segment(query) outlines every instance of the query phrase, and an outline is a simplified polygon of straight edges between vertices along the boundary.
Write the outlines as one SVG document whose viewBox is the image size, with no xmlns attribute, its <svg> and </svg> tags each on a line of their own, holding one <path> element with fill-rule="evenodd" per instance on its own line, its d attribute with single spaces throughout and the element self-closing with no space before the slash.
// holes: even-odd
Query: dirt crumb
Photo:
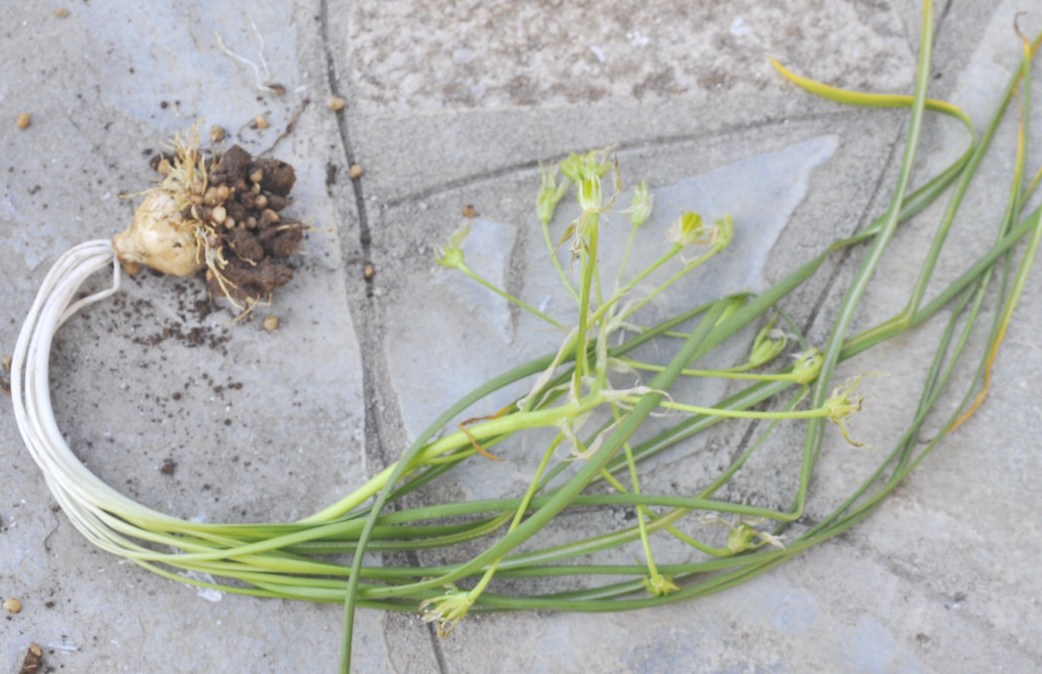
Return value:
<svg viewBox="0 0 1042 674">
<path fill-rule="evenodd" d="M 291 165 L 276 159 L 265 158 L 256 160 L 253 164 L 254 170 L 260 169 L 263 173 L 260 183 L 262 189 L 283 197 L 287 196 L 295 183 L 295 171 Z"/>
<path fill-rule="evenodd" d="M 19 674 L 38 674 L 41 670 L 43 663 L 43 651 L 40 645 L 36 643 L 32 643 L 28 648 L 19 670 Z"/>
</svg>

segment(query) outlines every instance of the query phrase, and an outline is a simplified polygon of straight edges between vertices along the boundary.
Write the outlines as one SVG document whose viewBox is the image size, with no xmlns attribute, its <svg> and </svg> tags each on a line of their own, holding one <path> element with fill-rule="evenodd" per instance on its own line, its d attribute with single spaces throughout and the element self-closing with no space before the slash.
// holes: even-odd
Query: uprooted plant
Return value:
<svg viewBox="0 0 1042 674">
<path fill-rule="evenodd" d="M 139 263 L 174 276 L 192 276 L 203 272 L 211 295 L 228 299 L 236 308 L 244 311 L 269 298 L 271 293 L 291 280 L 294 270 L 285 261 L 299 249 L 305 227 L 300 221 L 283 216 L 296 175 L 292 166 L 276 159 L 254 158 L 238 145 L 204 154 L 200 149 L 199 134 L 194 127 L 184 138 L 176 136 L 171 153 L 155 154 L 152 164 L 164 179 L 147 191 L 128 228 L 114 237 L 112 244 L 118 258 L 125 263 Z"/>
<path fill-rule="evenodd" d="M 735 293 L 680 312 L 653 325 L 643 324 L 648 304 L 727 247 L 736 234 L 729 216 L 708 221 L 694 212 L 679 213 L 659 258 L 635 273 L 626 264 L 653 206 L 653 191 L 640 182 L 628 204 L 619 204 L 623 190 L 615 161 L 604 151 L 572 155 L 542 173 L 536 208 L 554 273 L 574 302 L 574 322 L 550 315 L 480 277 L 467 263 L 463 228 L 439 251 L 438 264 L 467 275 L 560 332 L 560 348 L 490 380 L 452 405 L 394 462 L 344 498 L 301 520 L 287 523 L 213 523 L 181 520 L 142 506 L 97 479 L 71 453 L 54 421 L 47 392 L 49 352 L 53 336 L 65 318 L 118 289 L 119 269 L 108 241 L 84 243 L 61 258 L 44 283 L 17 343 L 12 383 L 17 418 L 27 445 L 66 514 L 92 542 L 165 577 L 233 593 L 345 604 L 344 672 L 349 668 L 353 613 L 359 606 L 421 613 L 446 633 L 470 612 L 500 610 L 612 611 L 648 607 L 698 597 L 734 586 L 850 528 L 873 511 L 906 476 L 979 406 L 990 382 L 990 370 L 1042 238 L 1042 209 L 1024 210 L 1042 174 L 1024 180 L 1031 62 L 1042 40 L 1024 41 L 1024 55 L 981 138 L 959 108 L 927 98 L 933 23 L 932 3 L 925 1 L 916 87 L 912 96 L 866 94 L 829 88 L 777 67 L 786 78 L 816 95 L 855 105 L 908 108 L 911 113 L 906 145 L 889 209 L 857 233 L 835 242 L 761 294 Z M 945 322 L 907 427 L 866 477 L 813 523 L 803 521 L 830 421 L 850 440 L 845 424 L 861 407 L 857 380 L 835 381 L 837 364 L 930 320 Z M 929 300 L 926 290 L 968 187 L 1013 99 L 1019 107 L 1018 152 L 1006 210 L 995 218 L 995 242 Z M 856 334 L 850 329 L 864 294 L 899 227 L 948 192 L 948 201 L 904 310 Z M 646 489 L 642 480 L 653 456 L 732 417 L 758 420 L 763 428 L 717 475 L 689 494 Z M 540 448 L 536 467 L 524 491 L 498 499 L 411 505 L 403 498 L 471 459 L 484 460 L 525 435 Z M 726 497 L 726 486 L 783 423 L 804 426 L 798 473 L 789 504 L 776 507 L 752 505 Z M 860 262 L 822 344 L 809 345 L 784 310 L 791 295 L 839 252 L 860 247 Z M 969 130 L 968 148 L 950 167 L 912 191 L 912 169 L 926 110 L 956 118 Z M 195 183 L 197 160 L 183 153 L 168 178 L 202 200 L 174 208 L 193 225 L 185 241 L 208 242 L 217 208 L 207 197 L 211 185 Z M 569 511 L 628 510 L 636 521 L 594 531 L 570 529 L 567 544 L 542 544 L 536 535 Z M 617 269 L 601 269 L 601 226 L 611 213 L 630 219 L 632 234 Z M 433 550 L 458 555 L 450 564 L 367 566 L 365 553 Z M 691 400 L 677 382 L 706 377 L 726 378 L 743 384 L 721 400 Z M 758 331 L 745 362 L 720 368 L 705 364 L 716 348 L 741 337 L 746 327 Z M 952 404 L 954 374 L 973 356 L 973 334 L 987 332 L 972 388 Z M 111 264 L 117 279 L 114 288 L 77 302 L 77 290 L 87 277 Z M 523 381 L 526 393 L 498 411 L 486 409 L 490 395 Z M 556 233 L 554 212 L 572 188 L 580 214 Z M 608 553 L 634 541 L 642 547 L 642 563 L 621 562 Z M 683 558 L 666 559 L 658 548 L 666 536 L 684 548 Z M 198 256 L 233 281 L 220 253 Z M 939 418 L 942 431 L 922 442 L 924 425 Z M 649 346 L 669 355 L 663 363 L 644 358 Z M 988 326 L 986 302 L 997 293 L 1000 299 Z M 215 582 L 181 575 L 182 570 L 213 575 Z M 574 582 L 564 591 L 552 586 L 561 576 Z M 225 239 L 233 252 L 242 253 L 233 237 Z M 460 421 L 467 412 L 487 415 Z"/>
</svg>

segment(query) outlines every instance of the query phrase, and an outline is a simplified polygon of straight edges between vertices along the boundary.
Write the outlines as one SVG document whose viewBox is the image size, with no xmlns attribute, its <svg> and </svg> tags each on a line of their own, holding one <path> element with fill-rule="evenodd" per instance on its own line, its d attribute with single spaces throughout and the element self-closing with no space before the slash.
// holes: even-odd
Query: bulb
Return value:
<svg viewBox="0 0 1042 674">
<path fill-rule="evenodd" d="M 124 231 L 114 237 L 113 244 L 120 260 L 137 262 L 164 273 L 179 276 L 193 276 L 205 267 L 205 257 L 196 230 L 196 223 L 184 219 L 173 194 L 163 189 L 154 189 L 149 191 L 144 201 L 136 210 L 130 226 Z"/>
</svg>

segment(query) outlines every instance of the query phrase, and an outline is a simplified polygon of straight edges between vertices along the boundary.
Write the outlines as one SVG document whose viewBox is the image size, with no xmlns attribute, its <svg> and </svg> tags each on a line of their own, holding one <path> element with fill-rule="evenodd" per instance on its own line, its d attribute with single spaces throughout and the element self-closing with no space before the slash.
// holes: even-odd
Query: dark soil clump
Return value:
<svg viewBox="0 0 1042 674">
<path fill-rule="evenodd" d="M 211 253 L 218 252 L 216 265 L 205 272 L 208 291 L 216 297 L 227 297 L 238 305 L 245 304 L 247 308 L 256 302 L 267 300 L 274 291 L 289 282 L 293 276 L 293 268 L 286 260 L 299 250 L 305 227 L 300 221 L 284 215 L 283 211 L 290 203 L 289 194 L 295 182 L 295 171 L 290 164 L 271 158 L 254 158 L 240 146 L 235 145 L 221 152 L 214 152 L 207 162 L 208 184 L 203 203 L 186 207 L 183 217 L 201 220 L 210 232 L 208 244 Z M 156 152 L 149 160 L 153 168 L 162 174 L 174 158 Z"/>
</svg>

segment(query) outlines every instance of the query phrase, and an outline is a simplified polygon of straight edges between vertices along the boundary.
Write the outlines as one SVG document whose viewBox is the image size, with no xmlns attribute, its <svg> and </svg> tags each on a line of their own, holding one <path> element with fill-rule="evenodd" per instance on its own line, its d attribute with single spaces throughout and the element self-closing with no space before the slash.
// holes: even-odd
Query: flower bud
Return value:
<svg viewBox="0 0 1042 674">
<path fill-rule="evenodd" d="M 792 375 L 795 382 L 804 385 L 808 384 L 815 380 L 820 372 L 823 362 L 823 357 L 818 349 L 812 347 L 796 356 L 796 361 L 792 370 Z"/>
<path fill-rule="evenodd" d="M 706 234 L 701 215 L 686 210 L 674 223 L 669 232 L 668 237 L 674 244 L 685 247 L 699 243 L 706 243 L 705 234 Z"/>
<path fill-rule="evenodd" d="M 653 207 L 653 195 L 650 194 L 646 181 L 643 180 L 635 186 L 630 214 L 630 219 L 633 226 L 638 227 L 642 226 L 650 217 Z"/>
<path fill-rule="evenodd" d="M 849 443 L 855 446 L 860 446 L 864 444 L 854 441 L 848 434 L 845 424 L 849 416 L 861 410 L 864 398 L 855 392 L 856 388 L 860 384 L 861 376 L 848 379 L 843 385 L 834 389 L 831 397 L 826 400 L 822 406 L 828 410 L 827 419 L 836 424 L 844 438 Z"/>
<path fill-rule="evenodd" d="M 711 244 L 720 249 L 726 248 L 732 240 L 734 235 L 734 227 L 732 218 L 728 213 L 724 217 L 719 219 L 714 222 L 714 231 L 711 237 Z"/>
<path fill-rule="evenodd" d="M 541 170 L 541 185 L 537 196 L 536 213 L 541 224 L 548 224 L 552 219 L 557 205 L 566 192 L 568 184 L 567 180 L 562 180 L 560 184 L 557 183 L 557 168 L 549 168 Z"/>
<path fill-rule="evenodd" d="M 470 225 L 469 221 L 465 221 L 449 238 L 447 246 L 443 247 L 437 247 L 436 252 L 436 261 L 440 266 L 450 269 L 463 269 L 465 265 L 464 253 L 462 247 L 463 243 L 470 232 Z"/>
<path fill-rule="evenodd" d="M 776 319 L 772 318 L 759 332 L 754 340 L 748 361 L 750 367 L 759 367 L 775 359 L 787 346 L 788 339 L 784 332 L 775 328 Z"/>
<path fill-rule="evenodd" d="M 601 178 L 611 167 L 611 163 L 606 160 L 607 150 L 594 150 L 581 155 L 572 153 L 565 159 L 560 162 L 559 167 L 562 174 L 577 184 L 588 178 L 594 177 Z"/>
<path fill-rule="evenodd" d="M 783 549 L 785 547 L 780 537 L 771 534 L 757 529 L 746 523 L 742 522 L 732 527 L 728 534 L 727 545 L 728 550 L 734 554 L 738 554 L 747 550 L 769 545 Z"/>
<path fill-rule="evenodd" d="M 747 550 L 754 546 L 757 535 L 757 530 L 747 524 L 741 523 L 731 529 L 728 533 L 726 546 L 732 554 L 738 554 Z"/>
<path fill-rule="evenodd" d="M 657 573 L 655 573 L 642 580 L 643 585 L 650 594 L 654 596 L 664 596 L 680 590 L 679 586 L 674 583 L 671 576 L 667 576 Z"/>
<path fill-rule="evenodd" d="M 596 212 L 601 210 L 603 205 L 603 197 L 600 177 L 592 176 L 582 180 L 578 185 L 578 192 L 577 196 L 580 207 L 586 212 Z"/>
<path fill-rule="evenodd" d="M 449 590 L 441 596 L 424 600 L 420 605 L 422 620 L 426 623 L 435 623 L 439 637 L 446 637 L 467 614 L 473 602 L 468 592 L 456 589 L 454 586 L 450 586 Z"/>
</svg>

